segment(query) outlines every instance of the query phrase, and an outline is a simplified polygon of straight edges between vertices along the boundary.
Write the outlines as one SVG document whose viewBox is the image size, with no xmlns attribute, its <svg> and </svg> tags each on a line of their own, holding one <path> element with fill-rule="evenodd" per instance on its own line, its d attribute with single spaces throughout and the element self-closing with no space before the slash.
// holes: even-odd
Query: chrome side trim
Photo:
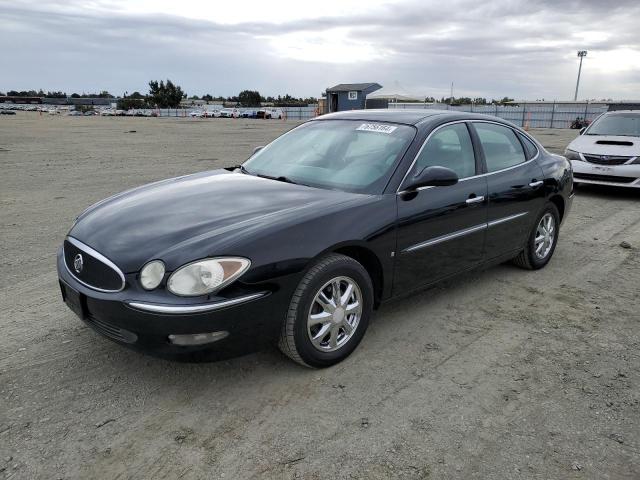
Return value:
<svg viewBox="0 0 640 480">
<path fill-rule="evenodd" d="M 506 222 L 511 221 L 524 216 L 528 214 L 530 212 L 523 212 L 516 214 L 505 217 L 488 222 L 487 226 L 490 227 L 501 224 Z"/>
<path fill-rule="evenodd" d="M 437 244 L 456 238 L 470 234 L 487 228 L 487 224 L 485 223 L 447 234 L 433 238 L 424 242 L 411 246 L 403 250 L 402 253 L 408 253 Z"/>
<path fill-rule="evenodd" d="M 158 304 L 134 301 L 126 301 L 127 306 L 136 309 L 154 313 L 173 314 L 188 314 L 208 312 L 218 310 L 248 302 L 260 298 L 267 296 L 270 292 L 258 292 L 260 293 L 251 294 L 227 300 L 207 304 L 185 305 L 176 305 Z"/>
<path fill-rule="evenodd" d="M 428 247 L 463 236 L 513 220 L 528 215 L 529 211 L 525 212 L 522 212 L 488 222 L 464 229 L 456 231 L 452 233 L 439 236 L 406 248 L 400 253 L 408 253 Z"/>
<path fill-rule="evenodd" d="M 102 289 L 86 283 L 77 277 L 69 268 L 66 261 L 66 257 L 64 254 L 64 243 L 63 246 L 63 262 L 68 273 L 77 281 L 88 288 L 97 291 L 105 293 L 116 293 L 122 291 L 125 286 L 125 278 L 123 273 L 117 265 L 96 250 L 71 236 L 67 236 L 66 240 L 68 241 L 79 249 L 87 253 L 111 268 L 117 273 L 121 280 L 122 284 L 120 288 L 116 290 L 110 289 Z"/>
</svg>

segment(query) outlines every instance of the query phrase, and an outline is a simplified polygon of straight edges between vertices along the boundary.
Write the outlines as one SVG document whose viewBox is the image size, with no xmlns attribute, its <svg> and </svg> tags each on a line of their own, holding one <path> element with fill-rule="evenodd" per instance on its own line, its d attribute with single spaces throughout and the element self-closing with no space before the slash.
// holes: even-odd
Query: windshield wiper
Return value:
<svg viewBox="0 0 640 480">
<path fill-rule="evenodd" d="M 305 185 L 300 183 L 299 183 L 285 176 L 273 176 L 262 174 L 256 174 L 256 176 L 263 178 L 279 181 L 286 183 L 289 183 L 299 185 Z"/>
<path fill-rule="evenodd" d="M 231 167 L 228 167 L 228 169 L 240 170 L 242 173 L 250 175 L 252 174 L 241 164 Z"/>
</svg>

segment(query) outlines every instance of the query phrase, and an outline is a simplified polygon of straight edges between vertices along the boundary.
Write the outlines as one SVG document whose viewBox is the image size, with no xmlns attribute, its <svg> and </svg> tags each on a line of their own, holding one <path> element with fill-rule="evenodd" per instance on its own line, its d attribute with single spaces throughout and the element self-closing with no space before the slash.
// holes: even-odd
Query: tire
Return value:
<svg viewBox="0 0 640 480">
<path fill-rule="evenodd" d="M 557 207 L 551 203 L 547 203 L 542 211 L 537 217 L 524 249 L 513 259 L 513 263 L 519 267 L 530 270 L 535 270 L 543 268 L 550 260 L 555 250 L 559 235 L 559 213 Z M 536 246 L 536 237 L 541 236 L 537 234 L 545 230 L 540 230 L 543 218 L 548 226 L 549 219 L 550 217 L 553 227 L 552 238 L 543 234 L 545 238 L 542 242 L 544 244 L 540 252 L 536 252 L 540 245 L 540 241 Z"/>
<path fill-rule="evenodd" d="M 302 365 L 313 368 L 322 368 L 331 366 L 343 360 L 353 352 L 363 338 L 372 313 L 374 300 L 372 282 L 365 268 L 353 258 L 338 254 L 330 254 L 320 260 L 307 271 L 294 292 L 281 332 L 279 347 L 282 352 L 294 361 Z M 333 294 L 335 284 L 341 285 L 338 302 Z M 321 306 L 321 293 L 333 304 L 324 303 L 327 308 Z M 314 324 L 309 323 L 312 316 L 319 318 Z M 351 285 L 351 295 L 347 298 L 347 288 Z"/>
</svg>

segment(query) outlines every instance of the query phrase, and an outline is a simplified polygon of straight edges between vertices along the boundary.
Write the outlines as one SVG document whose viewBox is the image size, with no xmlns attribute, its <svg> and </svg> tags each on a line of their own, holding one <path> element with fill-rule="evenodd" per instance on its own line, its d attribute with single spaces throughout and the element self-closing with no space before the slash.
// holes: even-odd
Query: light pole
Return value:
<svg viewBox="0 0 640 480">
<path fill-rule="evenodd" d="M 584 57 L 587 56 L 587 50 L 577 51 L 577 55 L 580 59 L 579 64 L 579 69 L 577 79 L 576 87 L 574 97 L 574 101 L 577 101 L 578 91 L 580 79 L 582 63 Z"/>
</svg>

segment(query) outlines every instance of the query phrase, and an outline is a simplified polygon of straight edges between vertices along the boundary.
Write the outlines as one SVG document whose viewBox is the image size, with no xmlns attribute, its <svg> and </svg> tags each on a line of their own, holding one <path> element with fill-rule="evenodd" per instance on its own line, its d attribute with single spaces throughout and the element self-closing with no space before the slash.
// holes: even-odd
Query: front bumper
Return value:
<svg viewBox="0 0 640 480">
<path fill-rule="evenodd" d="M 578 160 L 571 160 L 573 171 L 574 182 L 615 186 L 631 188 L 640 188 L 640 164 L 612 165 L 603 165 L 595 164 Z"/>
<path fill-rule="evenodd" d="M 205 303 L 185 303 L 190 300 L 176 297 L 171 304 L 167 303 L 169 293 L 137 291 L 128 278 L 126 287 L 121 292 L 105 293 L 94 290 L 82 284 L 71 275 L 65 266 L 62 252 L 59 252 L 57 261 L 58 273 L 63 300 L 91 328 L 115 342 L 128 347 L 163 357 L 188 360 L 212 360 L 228 358 L 258 350 L 277 339 L 290 300 L 289 289 L 276 286 L 237 293 L 233 296 L 212 298 Z M 172 343 L 170 336 L 211 334 L 219 331 L 211 343 L 185 346 Z"/>
</svg>

